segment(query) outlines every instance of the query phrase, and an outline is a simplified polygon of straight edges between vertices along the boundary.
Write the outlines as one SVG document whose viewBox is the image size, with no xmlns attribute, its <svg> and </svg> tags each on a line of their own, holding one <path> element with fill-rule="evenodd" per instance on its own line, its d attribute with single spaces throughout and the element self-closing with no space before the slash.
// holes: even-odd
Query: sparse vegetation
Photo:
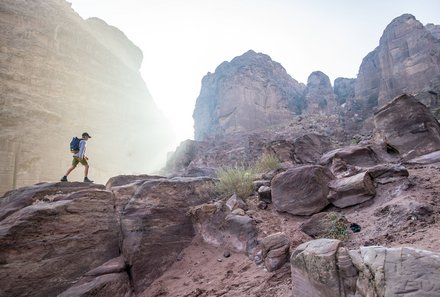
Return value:
<svg viewBox="0 0 440 297">
<path fill-rule="evenodd" d="M 221 168 L 217 170 L 217 176 L 219 180 L 216 182 L 215 187 L 219 194 L 227 196 L 232 196 L 235 192 L 240 198 L 245 199 L 253 193 L 254 189 L 253 185 L 253 181 L 254 169 L 242 166 L 235 167 L 229 167 Z"/>
<path fill-rule="evenodd" d="M 359 144 L 361 141 L 362 140 L 360 136 L 354 136 L 351 141 L 351 144 Z"/>
<path fill-rule="evenodd" d="M 279 159 L 278 158 L 278 157 L 273 154 L 269 153 L 265 153 L 257 160 L 254 167 L 254 171 L 258 173 L 262 173 L 270 171 L 276 169 L 280 168 L 281 164 Z"/>
<path fill-rule="evenodd" d="M 346 221 L 336 214 L 337 213 L 330 212 L 327 216 L 331 224 L 331 226 L 327 233 L 326 233 L 319 237 L 326 238 L 328 238 L 337 239 L 342 241 L 348 239 L 349 234 L 347 226 Z"/>
</svg>

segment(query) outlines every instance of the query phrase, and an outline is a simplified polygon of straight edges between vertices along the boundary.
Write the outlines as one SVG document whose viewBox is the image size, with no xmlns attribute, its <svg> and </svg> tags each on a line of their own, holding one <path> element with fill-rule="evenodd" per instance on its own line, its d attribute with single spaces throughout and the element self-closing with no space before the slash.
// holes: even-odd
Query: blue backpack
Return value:
<svg viewBox="0 0 440 297">
<path fill-rule="evenodd" d="M 70 148 L 71 152 L 72 152 L 76 153 L 80 151 L 80 141 L 83 140 L 76 137 L 73 137 L 71 142 L 70 143 Z"/>
</svg>

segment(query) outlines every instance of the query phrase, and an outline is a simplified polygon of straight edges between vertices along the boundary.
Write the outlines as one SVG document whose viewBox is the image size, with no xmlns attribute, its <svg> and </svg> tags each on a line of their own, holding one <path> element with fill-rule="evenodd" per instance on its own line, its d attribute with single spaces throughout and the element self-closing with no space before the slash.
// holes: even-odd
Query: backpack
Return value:
<svg viewBox="0 0 440 297">
<path fill-rule="evenodd" d="M 70 148 L 71 152 L 75 152 L 76 153 L 80 151 L 80 141 L 83 140 L 76 137 L 73 137 L 71 142 L 70 143 Z"/>
</svg>

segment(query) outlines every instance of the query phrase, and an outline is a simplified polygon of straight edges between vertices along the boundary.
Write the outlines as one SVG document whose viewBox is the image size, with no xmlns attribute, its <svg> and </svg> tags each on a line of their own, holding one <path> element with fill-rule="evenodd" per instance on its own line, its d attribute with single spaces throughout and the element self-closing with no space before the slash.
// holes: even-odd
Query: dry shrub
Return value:
<svg viewBox="0 0 440 297">
<path fill-rule="evenodd" d="M 263 173 L 276 169 L 280 168 L 281 164 L 280 161 L 276 155 L 269 153 L 265 153 L 257 160 L 254 167 L 255 167 L 255 172 L 259 173 Z"/>
<path fill-rule="evenodd" d="M 221 168 L 217 170 L 217 174 L 218 180 L 215 185 L 217 191 L 222 195 L 226 196 L 230 196 L 236 193 L 240 198 L 245 199 L 253 193 L 254 189 L 253 182 L 253 178 L 254 172 L 252 168 L 248 168 L 243 166 L 239 166 L 235 167 L 227 167 Z"/>
</svg>

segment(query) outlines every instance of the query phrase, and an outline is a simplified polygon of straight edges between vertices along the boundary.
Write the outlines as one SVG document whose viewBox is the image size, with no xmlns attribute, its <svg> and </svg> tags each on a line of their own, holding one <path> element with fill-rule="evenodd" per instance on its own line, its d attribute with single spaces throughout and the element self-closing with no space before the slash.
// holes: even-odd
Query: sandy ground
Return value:
<svg viewBox="0 0 440 297">
<path fill-rule="evenodd" d="M 349 239 L 343 244 L 352 249 L 367 245 L 382 245 L 387 247 L 408 246 L 440 252 L 440 164 L 407 167 L 410 173 L 409 178 L 402 178 L 388 184 L 377 184 L 376 197 L 360 205 L 342 209 L 331 207 L 325 210 L 338 211 L 345 215 L 349 221 L 359 224 L 362 229 L 359 233 L 350 233 Z M 232 254 L 227 258 L 223 257 L 224 249 L 207 245 L 197 236 L 191 245 L 182 252 L 181 259 L 172 265 L 165 274 L 154 282 L 141 296 L 145 297 L 168 296 L 178 297 L 189 296 L 250 296 L 263 297 L 290 296 L 291 281 L 289 263 L 276 272 L 266 272 L 264 267 L 258 266 L 245 254 Z M 271 205 L 265 211 L 257 208 L 258 199 L 254 196 L 248 199 L 252 217 L 256 220 L 259 231 L 259 239 L 276 232 L 283 231 L 291 238 L 293 248 L 299 244 L 312 239 L 299 230 L 300 224 L 309 218 L 275 212 Z"/>
</svg>

